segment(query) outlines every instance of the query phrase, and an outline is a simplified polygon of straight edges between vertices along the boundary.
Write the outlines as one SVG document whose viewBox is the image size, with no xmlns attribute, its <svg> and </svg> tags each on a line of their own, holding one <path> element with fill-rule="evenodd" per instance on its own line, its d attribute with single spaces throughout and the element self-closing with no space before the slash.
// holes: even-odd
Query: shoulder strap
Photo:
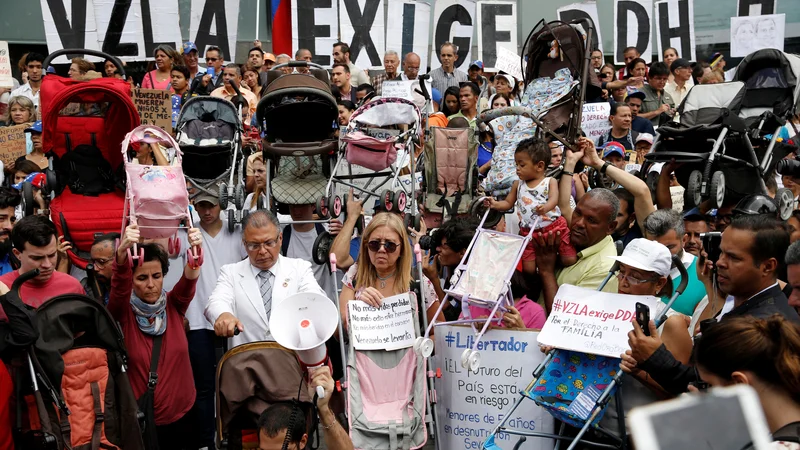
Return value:
<svg viewBox="0 0 800 450">
<path fill-rule="evenodd" d="M 291 225 L 286 225 L 283 230 L 282 234 L 283 234 L 281 250 L 281 256 L 287 256 L 291 234 L 292 229 Z"/>
<path fill-rule="evenodd" d="M 158 381 L 158 376 L 157 371 L 161 348 L 163 334 L 156 336 L 153 340 L 153 345 L 151 357 L 151 361 L 149 374 L 148 385 L 148 390 L 154 391 Z"/>
<path fill-rule="evenodd" d="M 151 89 L 156 89 L 155 83 L 153 79 L 152 72 L 151 70 L 148 74 L 151 84 Z"/>
<path fill-rule="evenodd" d="M 315 223 L 315 228 L 318 235 L 326 231 L 324 227 L 321 223 Z"/>
</svg>

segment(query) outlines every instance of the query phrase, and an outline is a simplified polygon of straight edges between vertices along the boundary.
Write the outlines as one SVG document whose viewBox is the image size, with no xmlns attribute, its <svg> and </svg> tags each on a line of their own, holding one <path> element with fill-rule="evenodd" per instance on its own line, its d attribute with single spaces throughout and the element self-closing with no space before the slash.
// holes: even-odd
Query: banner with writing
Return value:
<svg viewBox="0 0 800 450">
<path fill-rule="evenodd" d="M 609 118 L 611 108 L 609 103 L 584 103 L 582 113 L 581 127 L 585 134 L 597 144 L 600 137 L 608 132 L 611 126 Z"/>
<path fill-rule="evenodd" d="M 636 303 L 642 303 L 650 307 L 651 317 L 655 318 L 660 300 L 652 296 L 639 296 L 609 293 L 568 285 L 562 285 L 556 294 L 551 312 L 538 338 L 539 344 L 564 349 L 617 358 L 629 348 L 627 333 L 633 329 L 631 321 L 635 317 Z"/>
<path fill-rule="evenodd" d="M 0 88 L 13 88 L 13 78 L 11 69 L 10 56 L 7 41 L 0 41 Z"/>
<path fill-rule="evenodd" d="M 437 417 L 439 448 L 444 450 L 480 449 L 490 432 L 507 416 L 520 395 L 532 380 L 533 369 L 545 358 L 536 342 L 539 331 L 490 329 L 481 340 L 481 366 L 476 373 L 463 368 L 460 363 L 462 351 L 472 346 L 474 335 L 470 327 L 456 326 L 443 326 L 436 329 L 436 352 L 434 363 L 443 375 L 435 381 L 438 400 Z M 553 432 L 553 417 L 531 400 L 525 399 L 506 423 L 506 427 L 526 431 Z M 542 438 L 529 438 L 522 448 L 536 450 L 553 449 L 553 441 Z M 520 438 L 500 432 L 495 438 L 495 442 L 502 450 L 511 450 Z"/>
<path fill-rule="evenodd" d="M 141 124 L 146 125 L 154 125 L 159 127 L 171 134 L 172 128 L 172 96 L 169 91 L 150 89 L 133 89 L 132 93 L 133 101 L 140 115 Z"/>
<path fill-rule="evenodd" d="M 383 299 L 381 305 L 376 308 L 362 301 L 352 301 L 348 303 L 349 325 L 351 336 L 356 350 L 396 350 L 413 346 L 416 335 L 414 327 L 414 315 L 409 294 L 405 293 Z"/>
<path fill-rule="evenodd" d="M 0 159 L 7 168 L 9 163 L 26 154 L 26 142 L 25 133 L 26 125 L 17 125 L 19 126 L 5 127 L 0 128 Z"/>
<path fill-rule="evenodd" d="M 415 53 L 420 57 L 419 74 L 427 73 L 429 53 L 431 9 L 430 4 L 413 0 L 388 0 L 386 31 L 386 48 L 400 52 L 401 59 L 411 52 Z"/>
</svg>

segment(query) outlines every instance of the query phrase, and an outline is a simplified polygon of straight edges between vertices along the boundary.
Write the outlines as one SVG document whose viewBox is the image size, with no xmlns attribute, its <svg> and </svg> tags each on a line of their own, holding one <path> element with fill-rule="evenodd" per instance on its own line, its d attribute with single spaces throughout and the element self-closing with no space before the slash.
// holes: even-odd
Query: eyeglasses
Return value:
<svg viewBox="0 0 800 450">
<path fill-rule="evenodd" d="M 368 242 L 367 246 L 369 250 L 376 253 L 380 250 L 381 246 L 385 249 L 387 253 L 393 253 L 398 249 L 398 244 L 390 241 L 386 241 L 382 242 L 377 240 L 373 240 Z"/>
<path fill-rule="evenodd" d="M 90 261 L 92 264 L 98 267 L 104 267 L 106 266 L 113 261 L 113 257 L 111 258 L 96 258 L 98 259 L 92 258 Z"/>
<path fill-rule="evenodd" d="M 219 58 L 210 58 L 207 57 L 204 59 L 208 62 L 215 62 L 219 60 Z"/>
<path fill-rule="evenodd" d="M 634 286 L 639 285 L 650 282 L 655 282 L 657 279 L 642 279 L 634 277 L 628 274 L 624 274 L 620 271 L 617 271 L 616 278 L 620 281 L 627 280 L 628 284 Z"/>
<path fill-rule="evenodd" d="M 271 239 L 264 242 L 245 242 L 245 246 L 247 250 L 251 252 L 259 250 L 262 248 L 270 249 L 276 247 L 278 242 L 278 238 L 274 239 Z"/>
<path fill-rule="evenodd" d="M 602 56 L 591 56 L 591 60 L 601 60 L 603 59 Z"/>
<path fill-rule="evenodd" d="M 724 223 L 728 225 L 730 225 L 732 221 L 732 214 L 726 215 L 719 215 L 718 213 L 718 215 L 714 217 L 714 222 L 717 223 Z"/>
</svg>

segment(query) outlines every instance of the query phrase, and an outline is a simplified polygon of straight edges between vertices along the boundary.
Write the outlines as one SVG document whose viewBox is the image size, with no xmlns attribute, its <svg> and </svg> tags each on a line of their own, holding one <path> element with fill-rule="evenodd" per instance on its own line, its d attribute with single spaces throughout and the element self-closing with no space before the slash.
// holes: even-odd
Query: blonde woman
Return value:
<svg viewBox="0 0 800 450">
<path fill-rule="evenodd" d="M 36 113 L 35 107 L 32 101 L 28 98 L 24 96 L 15 96 L 9 100 L 6 114 L 3 120 L 6 126 L 11 126 L 27 124 L 31 123 L 35 121 Z"/>
</svg>

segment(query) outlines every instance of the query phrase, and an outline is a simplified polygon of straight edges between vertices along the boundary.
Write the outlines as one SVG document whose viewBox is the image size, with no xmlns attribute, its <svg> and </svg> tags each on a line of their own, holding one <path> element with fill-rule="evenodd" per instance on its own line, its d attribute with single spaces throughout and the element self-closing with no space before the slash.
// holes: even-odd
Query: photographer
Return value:
<svg viewBox="0 0 800 450">
<path fill-rule="evenodd" d="M 784 261 L 784 249 L 788 247 L 789 237 L 783 224 L 772 217 L 763 214 L 736 216 L 722 235 L 719 260 L 715 263 L 718 271 L 717 278 L 720 289 L 732 297 L 732 309 L 721 317 L 717 316 L 717 321 L 735 317 L 750 316 L 765 319 L 777 313 L 794 322 L 800 322 L 797 312 L 791 308 L 776 280 Z M 624 355 L 622 365 L 624 371 L 628 372 L 637 368 L 644 370 L 667 391 L 676 394 L 686 391 L 688 384 L 698 379 L 694 368 L 679 363 L 665 347 L 655 332 L 655 324 L 651 321 L 650 326 L 651 336 L 646 336 L 635 322 L 634 330 L 629 333 L 629 343 L 632 349 Z M 699 266 L 704 267 L 706 262 L 702 259 Z"/>
</svg>

